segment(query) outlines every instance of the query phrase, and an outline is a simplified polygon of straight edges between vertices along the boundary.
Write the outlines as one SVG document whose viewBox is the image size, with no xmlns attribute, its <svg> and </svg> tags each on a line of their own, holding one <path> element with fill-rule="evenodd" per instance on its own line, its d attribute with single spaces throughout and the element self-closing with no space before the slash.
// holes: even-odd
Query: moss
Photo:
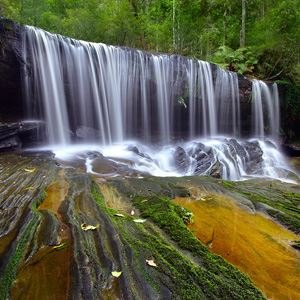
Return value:
<svg viewBox="0 0 300 300">
<path fill-rule="evenodd" d="M 185 223 L 191 221 L 191 217 L 190 212 L 174 204 L 168 197 L 148 196 L 143 195 L 141 196 L 131 194 L 131 198 L 134 205 L 140 210 L 142 218 L 147 218 L 162 229 L 175 243 L 178 247 L 172 244 L 165 239 L 150 222 L 139 224 L 132 222 L 132 217 L 122 218 L 116 218 L 112 217 L 111 220 L 119 233 L 124 243 L 128 244 L 134 255 L 135 268 L 152 287 L 156 291 L 162 286 L 166 286 L 173 292 L 173 298 L 186 299 L 265 299 L 260 291 L 254 287 L 250 280 L 242 273 L 219 256 L 209 252 L 207 248 L 196 239 L 186 226 Z M 92 195 L 98 205 L 110 215 L 103 198 L 97 186 L 95 184 L 92 189 Z M 145 259 L 152 256 L 159 267 L 153 268 L 146 265 Z M 185 251 L 189 251 L 200 264 L 195 264 L 190 258 L 185 255 Z"/>
<path fill-rule="evenodd" d="M 34 201 L 32 205 L 32 211 L 36 213 L 38 212 L 38 208 L 41 203 L 45 200 L 47 196 L 47 193 L 44 189 Z"/>
<path fill-rule="evenodd" d="M 300 220 L 298 220 L 288 215 L 278 211 L 272 210 L 267 210 L 267 213 L 280 223 L 285 226 L 290 230 L 296 233 L 296 234 L 300 234 Z"/>
<path fill-rule="evenodd" d="M 29 223 L 25 228 L 18 241 L 16 247 L 14 251 L 10 256 L 8 262 L 2 275 L 0 279 L 0 299 L 7 299 L 12 284 L 16 277 L 18 267 L 21 260 L 25 253 L 26 246 L 29 239 L 36 226 L 38 220 L 37 216 L 33 215 L 33 217 Z"/>
<path fill-rule="evenodd" d="M 238 185 L 234 184 L 229 184 L 226 182 L 222 181 L 223 186 L 230 190 L 231 192 L 235 192 L 241 195 L 250 200 L 255 204 L 258 203 L 263 203 L 275 209 L 273 210 L 270 209 L 266 211 L 268 214 L 281 224 L 285 226 L 289 229 L 298 234 L 300 233 L 300 194 L 293 192 L 288 192 L 277 188 L 270 183 L 270 187 L 260 187 L 255 185 L 251 186 L 247 182 L 247 185 L 242 183 Z"/>
<path fill-rule="evenodd" d="M 221 184 L 226 188 L 231 188 L 235 186 L 235 183 L 231 181 L 223 180 L 222 179 Z"/>
</svg>

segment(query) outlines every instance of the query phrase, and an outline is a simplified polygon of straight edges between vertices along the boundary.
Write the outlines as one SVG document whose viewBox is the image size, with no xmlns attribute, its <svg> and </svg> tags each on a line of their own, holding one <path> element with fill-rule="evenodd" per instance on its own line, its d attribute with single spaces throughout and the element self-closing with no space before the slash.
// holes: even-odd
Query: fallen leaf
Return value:
<svg viewBox="0 0 300 300">
<path fill-rule="evenodd" d="M 25 172 L 31 173 L 35 171 L 37 169 L 34 168 L 32 169 L 24 169 Z"/>
<path fill-rule="evenodd" d="M 121 276 L 122 272 L 117 271 L 113 271 L 112 273 L 111 271 L 112 276 L 116 277 L 117 278 Z"/>
<path fill-rule="evenodd" d="M 146 219 L 134 219 L 133 221 L 137 223 L 142 223 L 146 222 Z"/>
<path fill-rule="evenodd" d="M 146 262 L 149 266 L 156 267 L 157 267 L 157 265 L 154 261 L 153 259 L 147 260 L 146 258 Z"/>
<path fill-rule="evenodd" d="M 130 214 L 131 214 L 132 217 L 135 213 L 133 209 Z"/>
<path fill-rule="evenodd" d="M 95 229 L 99 228 L 99 224 L 95 226 L 91 225 L 89 225 L 84 223 L 82 224 L 81 225 L 81 229 L 85 231 L 91 230 L 95 230 Z"/>
<path fill-rule="evenodd" d="M 125 217 L 123 214 L 117 213 L 114 215 L 120 217 Z"/>
<path fill-rule="evenodd" d="M 25 190 L 34 190 L 34 187 L 30 186 L 28 187 L 26 187 Z"/>
<path fill-rule="evenodd" d="M 53 249 L 58 250 L 60 250 L 66 247 L 66 244 L 64 243 L 57 245 L 53 247 Z"/>
</svg>

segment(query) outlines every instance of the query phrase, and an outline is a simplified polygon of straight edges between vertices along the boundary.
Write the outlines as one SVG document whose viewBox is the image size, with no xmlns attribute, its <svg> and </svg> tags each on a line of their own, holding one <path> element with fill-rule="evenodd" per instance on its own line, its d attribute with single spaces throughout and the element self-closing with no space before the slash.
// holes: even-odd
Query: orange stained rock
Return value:
<svg viewBox="0 0 300 300">
<path fill-rule="evenodd" d="M 18 271 L 16 280 L 13 285 L 11 291 L 11 298 L 29 300 L 35 299 L 52 300 L 65 300 L 69 299 L 70 283 L 70 277 L 72 250 L 72 239 L 70 229 L 67 225 L 63 223 L 63 218 L 59 212 L 59 208 L 66 196 L 68 192 L 69 185 L 64 179 L 61 172 L 59 180 L 50 186 L 47 190 L 47 196 L 37 209 L 41 212 L 46 211 L 53 213 L 56 217 L 60 225 L 57 234 L 58 245 L 40 245 L 39 249 L 34 254 L 30 259 L 21 265 Z M 46 219 L 42 219 L 42 222 L 46 222 Z"/>
<path fill-rule="evenodd" d="M 49 186 L 47 190 L 47 195 L 43 202 L 39 205 L 38 209 L 39 211 L 46 210 L 50 211 L 53 213 L 60 219 L 59 208 L 68 192 L 69 186 L 69 184 L 64 180 L 64 176 L 63 172 L 60 172 L 60 176 L 58 181 Z"/>
<path fill-rule="evenodd" d="M 283 299 L 293 300 L 300 299 L 300 253 L 289 245 L 291 241 L 300 240 L 300 237 L 274 222 L 261 213 L 252 213 L 239 207 L 230 197 L 222 195 L 210 195 L 204 197 L 197 201 L 186 198 L 176 198 L 174 201 L 178 204 L 190 210 L 194 215 L 194 223 L 189 225 L 189 227 L 199 239 L 209 247 L 211 251 L 220 255 L 228 261 L 236 266 L 250 277 L 256 286 L 261 289 L 268 299 L 272 299 L 285 300 Z"/>
<path fill-rule="evenodd" d="M 37 299 L 50 300 L 54 299 L 59 300 L 65 300 L 69 299 L 70 273 L 69 275 L 70 265 L 70 247 L 68 246 L 60 250 L 56 250 L 48 246 L 39 249 L 30 260 L 19 269 L 16 280 L 13 285 L 11 292 L 11 299 L 21 299 L 28 300 Z"/>
</svg>

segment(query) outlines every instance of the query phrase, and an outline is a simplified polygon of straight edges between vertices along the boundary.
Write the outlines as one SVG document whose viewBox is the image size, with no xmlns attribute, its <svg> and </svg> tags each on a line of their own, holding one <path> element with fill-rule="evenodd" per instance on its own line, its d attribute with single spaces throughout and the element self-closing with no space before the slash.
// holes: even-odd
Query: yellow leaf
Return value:
<svg viewBox="0 0 300 300">
<path fill-rule="evenodd" d="M 97 226 L 89 225 L 84 223 L 82 224 L 81 225 L 81 229 L 85 231 L 91 230 L 95 230 L 95 229 L 99 228 L 99 224 L 95 225 Z"/>
<path fill-rule="evenodd" d="M 35 171 L 37 169 L 34 168 L 32 169 L 24 169 L 25 172 L 31 173 Z"/>
<path fill-rule="evenodd" d="M 147 260 L 146 258 L 146 262 L 149 266 L 156 267 L 157 267 L 157 265 L 154 261 L 153 259 Z"/>
<path fill-rule="evenodd" d="M 133 221 L 137 223 L 142 223 L 146 222 L 146 219 L 134 219 Z"/>
<path fill-rule="evenodd" d="M 60 250 L 66 247 L 66 245 L 67 244 L 63 243 L 58 245 L 53 247 L 53 249 L 58 250 Z"/>
<path fill-rule="evenodd" d="M 114 215 L 120 217 L 125 217 L 123 214 L 117 213 Z"/>
<path fill-rule="evenodd" d="M 111 271 L 112 276 L 116 277 L 117 278 L 121 276 L 122 272 L 117 271 L 113 271 L 112 273 Z"/>
<path fill-rule="evenodd" d="M 25 190 L 34 190 L 34 187 L 30 186 L 28 187 L 26 187 Z"/>
</svg>

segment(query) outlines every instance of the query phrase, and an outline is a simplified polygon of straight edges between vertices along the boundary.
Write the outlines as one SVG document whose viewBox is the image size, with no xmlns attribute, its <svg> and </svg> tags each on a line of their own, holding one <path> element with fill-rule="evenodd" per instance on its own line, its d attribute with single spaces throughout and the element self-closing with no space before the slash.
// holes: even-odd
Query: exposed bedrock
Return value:
<svg viewBox="0 0 300 300">
<path fill-rule="evenodd" d="M 21 122 L 7 123 L 0 123 L 0 152 L 6 151 L 17 150 L 21 149 L 24 146 L 32 146 L 40 142 L 40 136 L 44 135 L 45 130 L 43 122 L 33 121 L 28 122 L 28 121 L 24 122 L 20 121 Z"/>
<path fill-rule="evenodd" d="M 1 217 L 0 246 L 0 299 L 180 299 L 223 299 L 225 294 L 228 299 L 263 299 L 261 292 L 257 290 L 246 276 L 220 257 L 212 253 L 192 235 L 185 225 L 188 219 L 185 211 L 172 204 L 170 197 L 189 195 L 188 190 L 167 179 L 160 182 L 149 179 L 143 180 L 113 180 L 93 179 L 88 175 L 74 169 L 61 169 L 47 156 L 22 156 L 2 155 L 0 173 L 1 187 L 0 210 Z"/>
<path fill-rule="evenodd" d="M 21 35 L 22 27 L 11 21 L 6 19 L 0 18 L 0 100 L 0 107 L 1 105 L 0 114 L 1 121 L 18 121 L 24 118 L 21 85 L 21 76 L 20 72 L 22 64 L 22 56 Z"/>
</svg>

